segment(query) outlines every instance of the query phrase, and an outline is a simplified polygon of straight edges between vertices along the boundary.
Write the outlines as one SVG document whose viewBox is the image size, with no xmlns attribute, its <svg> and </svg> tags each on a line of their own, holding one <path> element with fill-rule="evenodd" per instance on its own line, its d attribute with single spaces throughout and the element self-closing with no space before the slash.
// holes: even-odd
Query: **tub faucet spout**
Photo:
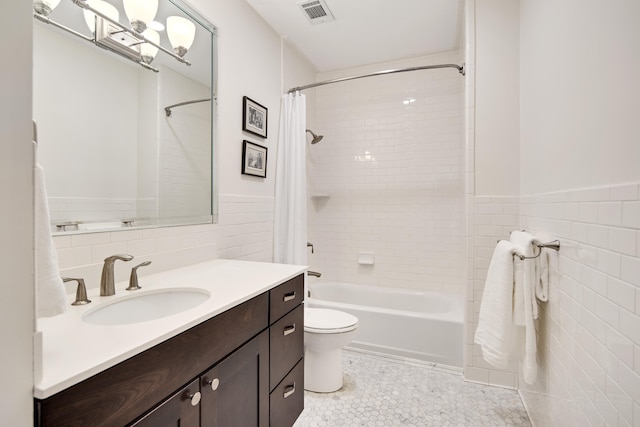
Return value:
<svg viewBox="0 0 640 427">
<path fill-rule="evenodd" d="M 133 260 L 133 256 L 126 254 L 118 254 L 105 258 L 102 273 L 100 288 L 100 296 L 110 296 L 115 294 L 114 271 L 114 264 L 116 260 L 129 261 Z"/>
<path fill-rule="evenodd" d="M 313 271 L 309 271 L 311 270 L 307 271 L 308 276 L 311 276 L 319 278 L 321 277 L 321 273 L 320 273 Z"/>
</svg>

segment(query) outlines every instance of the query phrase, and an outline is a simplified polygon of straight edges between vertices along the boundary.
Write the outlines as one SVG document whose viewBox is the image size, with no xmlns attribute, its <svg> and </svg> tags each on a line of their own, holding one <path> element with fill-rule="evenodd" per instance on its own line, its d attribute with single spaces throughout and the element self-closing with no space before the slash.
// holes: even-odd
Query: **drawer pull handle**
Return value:
<svg viewBox="0 0 640 427">
<path fill-rule="evenodd" d="M 290 334 L 295 332 L 296 326 L 294 323 L 293 325 L 285 327 L 283 331 L 283 335 L 286 336 Z"/>
<path fill-rule="evenodd" d="M 295 291 L 283 295 L 283 302 L 287 302 L 292 300 L 295 299 L 296 295 L 295 296 Z"/>
<path fill-rule="evenodd" d="M 283 395 L 284 400 L 290 396 L 295 393 L 295 381 L 294 384 L 289 386 L 285 387 Z"/>
<path fill-rule="evenodd" d="M 205 384 L 206 386 L 210 386 L 213 391 L 215 391 L 218 389 L 220 382 L 218 378 L 215 378 L 211 380 L 205 379 Z"/>
<path fill-rule="evenodd" d="M 199 391 L 192 394 L 187 390 L 186 393 L 186 399 L 190 400 L 191 405 L 193 406 L 197 406 L 200 402 L 201 398 L 201 394 Z"/>
</svg>

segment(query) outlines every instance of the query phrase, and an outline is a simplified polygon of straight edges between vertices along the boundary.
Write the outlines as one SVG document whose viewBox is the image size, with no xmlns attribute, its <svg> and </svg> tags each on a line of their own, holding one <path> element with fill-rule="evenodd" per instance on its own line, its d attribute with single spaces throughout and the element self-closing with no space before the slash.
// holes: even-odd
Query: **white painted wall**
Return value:
<svg viewBox="0 0 640 427">
<path fill-rule="evenodd" d="M 537 324 L 539 369 L 536 384 L 526 385 L 518 377 L 518 363 L 515 357 L 507 370 L 499 371 L 486 364 L 477 346 L 468 345 L 464 377 L 474 381 L 518 387 L 534 425 L 584 426 L 589 425 L 627 426 L 640 424 L 640 247 L 640 151 L 636 122 L 640 114 L 640 86 L 631 70 L 640 66 L 640 3 L 629 0 L 608 3 L 589 1 L 520 0 L 519 13 L 505 14 L 505 10 L 517 9 L 509 0 L 476 0 L 477 73 L 487 75 L 503 73 L 501 60 L 485 60 L 503 55 L 500 41 L 488 43 L 496 33 L 507 39 L 519 33 L 519 80 L 515 89 L 493 103 L 477 104 L 476 132 L 492 123 L 487 117 L 519 104 L 520 119 L 518 172 L 521 188 L 511 197 L 488 197 L 505 190 L 498 178 L 506 171 L 496 164 L 495 175 L 487 177 L 492 169 L 476 155 L 476 196 L 474 200 L 473 296 L 466 315 L 476 318 L 488 265 L 496 238 L 504 238 L 511 229 L 527 228 L 543 240 L 560 239 L 561 253 L 551 255 L 550 301 L 540 304 L 540 318 Z M 493 150 L 495 158 L 501 158 L 506 149 L 498 138 L 481 141 L 479 132 L 476 150 Z M 492 86 L 478 78 L 477 96 Z M 467 333 L 467 344 L 472 344 L 473 325 Z M 481 107 L 492 111 L 480 112 Z"/>
<path fill-rule="evenodd" d="M 0 412 L 3 425 L 25 427 L 33 425 L 33 346 L 34 314 L 33 191 L 31 103 L 31 82 L 32 6 L 30 2 L 14 0 L 3 3 L 0 15 L 0 49 L 11 59 L 0 62 L 0 152 L 0 199 L 4 201 L 0 206 L 0 259 L 1 283 L 3 295 L 0 299 L 0 339 L 4 347 L 0 353 Z"/>
<path fill-rule="evenodd" d="M 245 1 L 231 0 L 191 0 L 192 6 L 219 27 L 218 58 L 218 141 L 217 149 L 220 184 L 219 188 L 220 194 L 237 194 L 273 197 L 275 178 L 274 169 L 275 165 L 281 91 L 280 38 Z M 245 95 L 268 108 L 268 138 L 264 139 L 242 131 L 242 99 Z M 241 174 L 242 142 L 245 139 L 268 148 L 267 178 L 264 179 Z"/>
<path fill-rule="evenodd" d="M 618 0 L 612 3 L 590 0 L 550 1 L 534 1 L 522 0 L 521 41 L 522 151 L 521 174 L 523 195 L 613 183 L 631 182 L 640 180 L 640 147 L 637 124 L 640 113 L 640 88 L 635 71 L 640 69 L 640 3 L 635 0 Z"/>
<path fill-rule="evenodd" d="M 640 3 L 634 0 L 621 0 L 613 2 L 585 1 L 522 0 L 520 17 L 521 37 L 520 53 L 521 123 L 521 190 L 520 224 L 542 235 L 560 239 L 562 246 L 559 257 L 554 257 L 550 301 L 542 305 L 537 330 L 541 340 L 538 355 L 540 363 L 539 380 L 532 386 L 522 386 L 521 394 L 535 425 L 592 426 L 617 426 L 640 425 L 640 241 L 640 140 L 637 123 L 640 116 L 640 85 L 636 71 L 640 65 Z"/>
<path fill-rule="evenodd" d="M 475 194 L 485 196 L 512 196 L 519 194 L 519 160 L 520 156 L 519 137 L 519 31 L 518 26 L 519 2 L 510 0 L 478 0 L 476 8 L 476 21 L 475 116 Z"/>
</svg>

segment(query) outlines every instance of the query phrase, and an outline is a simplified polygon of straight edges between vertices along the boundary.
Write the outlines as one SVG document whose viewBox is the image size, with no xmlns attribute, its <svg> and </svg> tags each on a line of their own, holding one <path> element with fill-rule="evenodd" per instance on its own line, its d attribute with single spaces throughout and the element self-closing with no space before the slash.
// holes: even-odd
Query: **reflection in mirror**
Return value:
<svg viewBox="0 0 640 427">
<path fill-rule="evenodd" d="M 216 215 L 213 179 L 213 134 L 215 101 L 215 28 L 187 6 L 174 0 L 160 0 L 157 12 L 152 19 L 135 9 L 136 1 L 108 0 L 63 0 L 55 7 L 56 0 L 35 0 L 34 5 L 34 34 L 33 109 L 39 137 L 37 160 L 46 172 L 50 212 L 54 232 L 83 232 L 124 228 L 211 223 Z"/>
</svg>

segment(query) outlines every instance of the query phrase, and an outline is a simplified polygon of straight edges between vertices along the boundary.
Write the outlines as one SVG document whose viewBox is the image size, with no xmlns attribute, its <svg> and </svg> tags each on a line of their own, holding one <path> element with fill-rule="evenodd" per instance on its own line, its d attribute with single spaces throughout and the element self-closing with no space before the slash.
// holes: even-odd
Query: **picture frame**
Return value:
<svg viewBox="0 0 640 427">
<path fill-rule="evenodd" d="M 242 174 L 255 176 L 263 178 L 266 178 L 267 168 L 267 148 L 246 140 L 244 140 L 243 143 L 242 166 Z"/>
<path fill-rule="evenodd" d="M 267 138 L 268 109 L 255 101 L 244 95 L 243 100 L 243 123 L 242 130 L 263 138 Z"/>
</svg>

